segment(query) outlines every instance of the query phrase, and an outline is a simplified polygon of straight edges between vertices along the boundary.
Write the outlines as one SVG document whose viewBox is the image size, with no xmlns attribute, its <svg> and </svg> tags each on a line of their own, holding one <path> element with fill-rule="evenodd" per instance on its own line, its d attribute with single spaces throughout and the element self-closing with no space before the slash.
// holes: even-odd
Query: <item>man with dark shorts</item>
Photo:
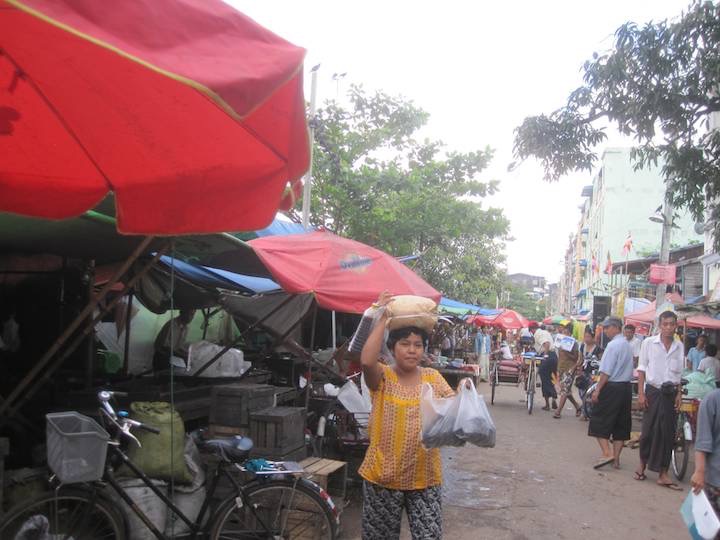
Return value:
<svg viewBox="0 0 720 540">
<path fill-rule="evenodd" d="M 622 322 L 618 317 L 610 316 L 601 323 L 605 334 L 610 340 L 603 354 L 599 368 L 600 378 L 592 397 L 593 410 L 588 429 L 588 435 L 596 438 L 603 454 L 593 466 L 597 469 L 613 462 L 614 468 L 619 468 L 619 458 L 625 441 L 630 439 L 632 395 L 631 381 L 633 372 L 633 358 L 631 346 L 622 334 Z M 612 449 L 609 443 L 612 436 Z"/>
</svg>

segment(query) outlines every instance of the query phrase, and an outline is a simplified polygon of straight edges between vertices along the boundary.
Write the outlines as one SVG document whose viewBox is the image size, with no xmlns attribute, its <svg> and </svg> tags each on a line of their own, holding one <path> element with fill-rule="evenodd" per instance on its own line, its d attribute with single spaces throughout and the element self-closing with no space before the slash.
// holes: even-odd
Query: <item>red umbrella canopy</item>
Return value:
<svg viewBox="0 0 720 540">
<path fill-rule="evenodd" d="M 502 312 L 495 316 L 482 316 L 478 315 L 469 320 L 477 326 L 493 326 L 505 329 L 507 330 L 524 328 L 529 326 L 529 322 L 525 317 L 513 310 L 509 309 L 504 309 Z"/>
<path fill-rule="evenodd" d="M 328 232 L 316 232 L 308 234 L 266 237 L 250 240 L 250 245 L 284 290 L 293 293 L 314 293 L 320 306 L 327 309 L 350 313 L 362 313 L 386 289 L 394 295 L 405 294 L 421 296 L 440 302 L 440 293 L 402 263 L 384 252 L 356 241 L 343 238 Z"/>
<path fill-rule="evenodd" d="M 290 184 L 295 195 L 299 194 L 301 176 L 310 162 L 302 85 L 302 64 L 305 51 L 278 37 L 219 0 L 125 0 L 110 4 L 88 0 L 0 0 L 0 211 L 57 219 L 76 216 L 95 206 L 110 191 L 115 195 L 119 231 L 134 234 L 176 234 L 258 229 L 270 223 Z"/>
</svg>

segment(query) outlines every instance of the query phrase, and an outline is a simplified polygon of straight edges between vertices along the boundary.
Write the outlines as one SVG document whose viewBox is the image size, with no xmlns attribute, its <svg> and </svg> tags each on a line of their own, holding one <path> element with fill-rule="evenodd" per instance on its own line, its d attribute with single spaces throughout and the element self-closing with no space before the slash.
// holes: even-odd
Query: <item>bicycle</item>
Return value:
<svg viewBox="0 0 720 540">
<path fill-rule="evenodd" d="M 700 401 L 696 399 L 683 397 L 681 405 L 677 417 L 675 439 L 675 443 L 673 447 L 671 460 L 673 473 L 678 481 L 682 481 L 686 473 L 692 444 L 696 429 L 697 414 L 699 410 Z M 678 390 L 687 395 L 687 390 L 685 387 L 688 381 L 682 378 L 681 383 L 682 388 Z"/>
<path fill-rule="evenodd" d="M 541 360 L 533 353 L 524 353 L 522 357 L 526 367 L 527 368 L 524 382 L 525 400 L 528 414 L 532 414 L 534 402 L 534 398 L 536 390 L 538 377 L 537 368 Z"/>
<path fill-rule="evenodd" d="M 106 494 L 108 486 L 117 493 L 158 540 L 165 540 L 169 538 L 154 525 L 143 511 L 137 507 L 113 474 L 114 464 L 125 464 L 189 529 L 181 538 L 238 539 L 314 539 L 335 540 L 339 524 L 339 513 L 328 494 L 318 485 L 302 477 L 302 468 L 295 462 L 269 462 L 275 469 L 268 471 L 256 471 L 254 479 L 246 484 L 239 484 L 230 471 L 250 473 L 248 457 L 253 443 L 248 439 L 212 439 L 201 445 L 201 449 L 219 458 L 219 463 L 212 476 L 207 493 L 196 520 L 191 520 L 132 462 L 121 448 L 121 437 L 139 443 L 130 430 L 136 428 L 158 434 L 159 430 L 129 418 L 123 410 L 117 414 L 110 403 L 111 397 L 125 395 L 118 392 L 100 391 L 101 416 L 116 432 L 107 441 L 107 456 L 99 478 L 76 485 L 63 485 L 9 511 L 0 524 L 0 539 L 35 538 L 24 534 L 40 531 L 38 537 L 71 540 L 127 539 L 127 525 L 125 516 Z M 229 479 L 234 491 L 219 504 L 214 511 L 210 511 L 210 501 L 221 478 Z M 55 470 L 52 480 L 55 484 L 60 476 Z M 102 430 L 99 425 L 87 417 L 83 417 Z"/>
</svg>

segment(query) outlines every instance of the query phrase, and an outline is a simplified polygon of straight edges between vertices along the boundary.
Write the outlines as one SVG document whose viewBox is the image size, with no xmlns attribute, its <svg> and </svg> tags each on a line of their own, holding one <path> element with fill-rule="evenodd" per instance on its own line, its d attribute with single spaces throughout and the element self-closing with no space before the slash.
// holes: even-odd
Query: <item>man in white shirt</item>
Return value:
<svg viewBox="0 0 720 540">
<path fill-rule="evenodd" d="M 713 344 L 708 344 L 705 348 L 706 355 L 700 362 L 697 370 L 706 373 L 710 373 L 716 378 L 716 385 L 720 380 L 720 359 L 717 358 L 717 354 L 718 350 L 717 346 Z"/>
<path fill-rule="evenodd" d="M 682 393 L 678 391 L 684 364 L 683 344 L 673 338 L 677 325 L 677 317 L 673 311 L 664 311 L 659 318 L 660 334 L 644 339 L 641 349 L 638 366 L 638 404 L 641 409 L 645 409 L 640 440 L 640 465 L 635 474 L 635 480 L 645 480 L 645 469 L 660 473 L 656 484 L 675 490 L 683 489 L 673 482 L 668 475 L 668 471 L 675 439 L 676 417 L 681 403 Z"/>
<path fill-rule="evenodd" d="M 640 351 L 642 343 L 642 339 L 641 339 L 635 335 L 636 329 L 635 325 L 629 324 L 624 325 L 624 335 L 627 340 L 630 344 L 633 356 L 634 367 L 638 365 Z"/>
</svg>

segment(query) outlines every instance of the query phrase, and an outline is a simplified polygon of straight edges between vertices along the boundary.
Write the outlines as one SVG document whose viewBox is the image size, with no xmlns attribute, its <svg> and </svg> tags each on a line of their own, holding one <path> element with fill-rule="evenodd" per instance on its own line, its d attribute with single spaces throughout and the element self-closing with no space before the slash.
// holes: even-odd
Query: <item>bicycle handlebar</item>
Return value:
<svg viewBox="0 0 720 540">
<path fill-rule="evenodd" d="M 134 427 L 140 429 L 156 434 L 160 434 L 160 429 L 129 418 L 119 416 L 110 403 L 110 399 L 115 396 L 127 397 L 128 393 L 124 392 L 111 391 L 103 390 L 98 393 L 98 399 L 102 405 L 102 410 L 115 425 L 119 428 L 121 433 L 134 440 L 139 445 L 139 441 L 130 433 L 130 429 Z"/>
</svg>

